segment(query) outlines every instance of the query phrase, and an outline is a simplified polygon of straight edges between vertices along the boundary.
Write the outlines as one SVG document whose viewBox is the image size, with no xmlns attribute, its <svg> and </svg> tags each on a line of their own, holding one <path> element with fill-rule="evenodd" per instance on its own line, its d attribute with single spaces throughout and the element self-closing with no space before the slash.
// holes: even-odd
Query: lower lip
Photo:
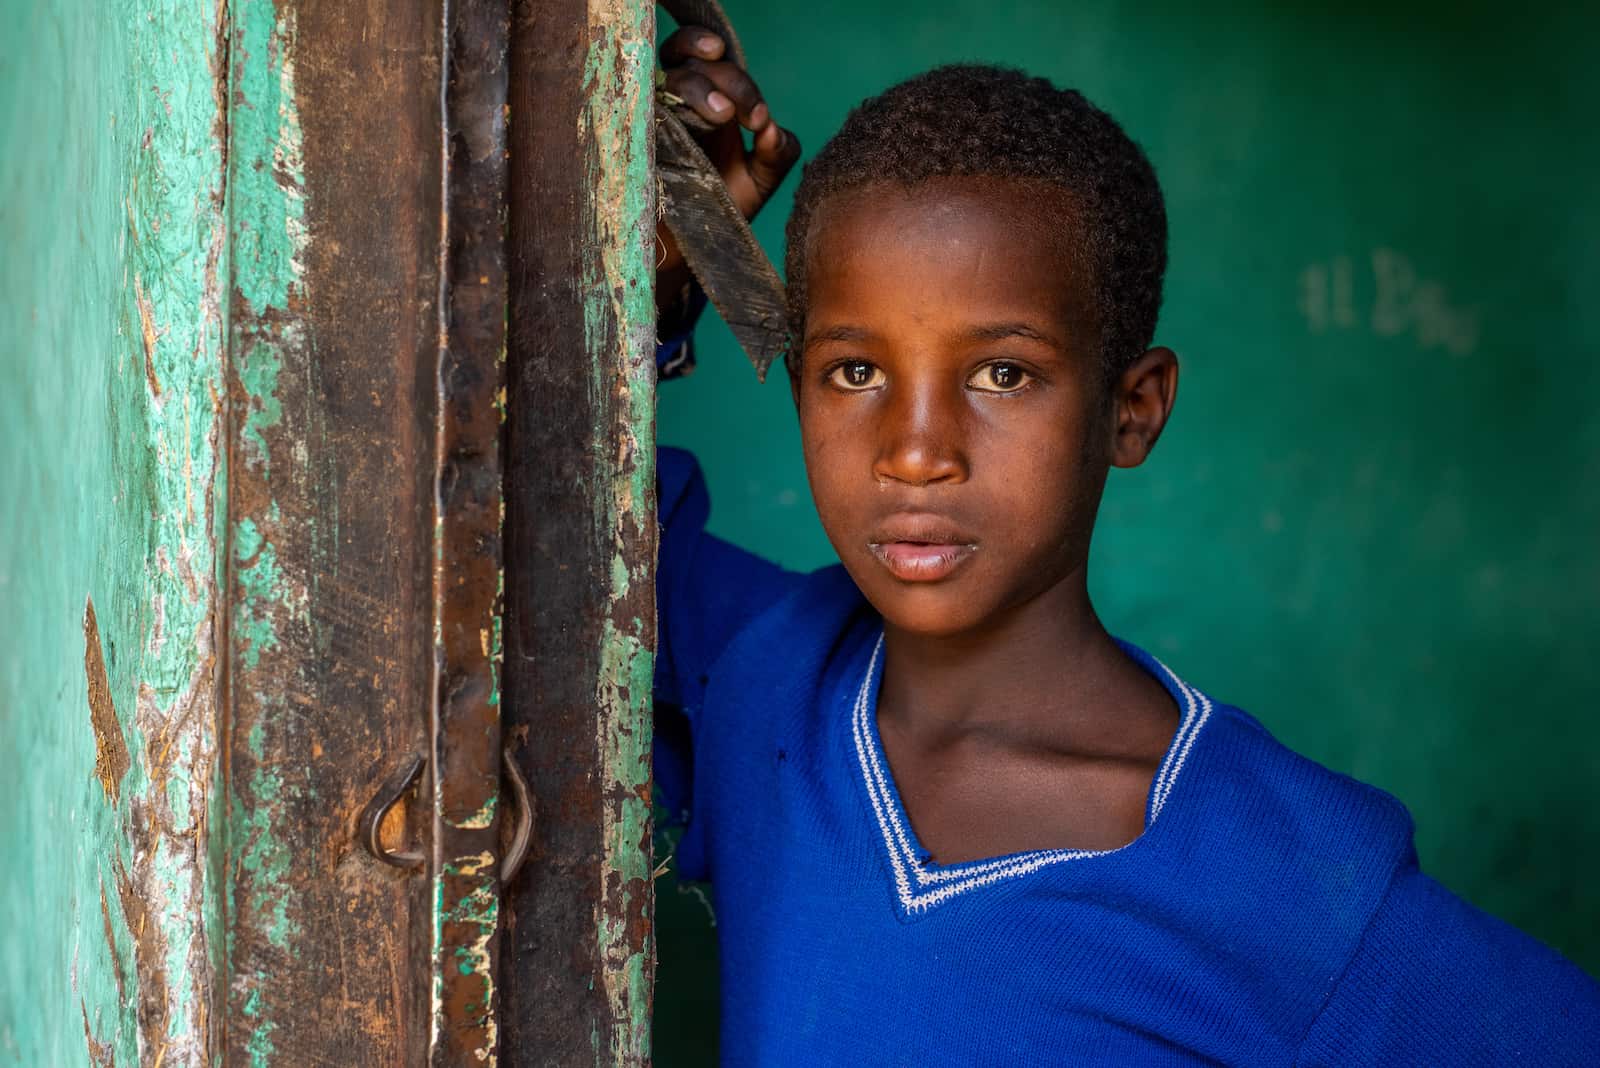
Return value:
<svg viewBox="0 0 1600 1068">
<path fill-rule="evenodd" d="M 874 554 L 897 579 L 909 582 L 934 582 L 946 578 L 974 553 L 976 546 L 969 544 L 936 544 L 905 542 L 871 543 L 870 548 Z"/>
</svg>

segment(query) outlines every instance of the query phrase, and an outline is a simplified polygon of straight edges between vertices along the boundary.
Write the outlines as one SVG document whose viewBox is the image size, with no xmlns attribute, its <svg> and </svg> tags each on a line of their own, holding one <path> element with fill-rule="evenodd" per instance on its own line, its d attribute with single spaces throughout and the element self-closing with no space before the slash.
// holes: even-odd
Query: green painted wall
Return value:
<svg viewBox="0 0 1600 1068">
<path fill-rule="evenodd" d="M 1112 630 L 1152 649 L 1198 685 L 1253 712 L 1290 746 L 1397 794 L 1413 811 L 1423 863 L 1457 891 L 1600 972 L 1600 925 L 1594 923 L 1600 812 L 1590 798 L 1600 775 L 1600 665 L 1593 622 L 1600 602 L 1600 419 L 1593 400 L 1600 375 L 1600 155 L 1591 57 L 1600 16 L 1509 16 L 1503 5 L 1392 4 L 1385 15 L 1353 13 L 1347 5 L 1217 4 L 1209 16 L 1176 4 L 959 2 L 774 5 L 735 0 L 727 5 L 774 112 L 814 153 L 857 100 L 937 62 L 975 59 L 1013 63 L 1079 88 L 1118 117 L 1151 154 L 1168 194 L 1173 254 L 1159 339 L 1181 353 L 1184 374 L 1173 425 L 1145 469 L 1114 474 L 1095 546 L 1093 590 Z M 784 376 L 758 387 L 720 322 L 703 328 L 697 377 L 661 391 L 659 440 L 698 452 L 714 493 L 712 530 L 794 566 L 817 566 L 831 559 L 808 498 Z M 661 1065 L 694 1063 L 706 1044 L 710 941 L 701 904 L 662 885 L 657 1039 Z M 794 179 L 755 227 L 776 260 Z"/>
<path fill-rule="evenodd" d="M 216 51 L 217 5 L 206 0 L 0 0 L 0 382 L 0 703 L 0 912 L 8 921 L 0 949 L 0 1061 L 28 1065 L 203 1063 L 217 895 L 206 847 L 215 720 L 211 621 L 216 564 L 213 508 L 221 468 L 215 445 L 223 326 L 216 298 L 223 249 Z M 84 620 L 92 598 L 107 683 L 98 736 L 92 722 Z"/>
</svg>

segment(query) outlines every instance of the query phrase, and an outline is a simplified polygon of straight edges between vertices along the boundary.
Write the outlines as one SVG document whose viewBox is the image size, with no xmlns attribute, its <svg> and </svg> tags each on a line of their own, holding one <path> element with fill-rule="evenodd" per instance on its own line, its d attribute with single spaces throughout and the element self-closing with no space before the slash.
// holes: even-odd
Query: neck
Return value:
<svg viewBox="0 0 1600 1068">
<path fill-rule="evenodd" d="M 1045 593 L 987 623 L 981 630 L 951 635 L 931 635 L 908 632 L 886 621 L 884 673 L 879 704 L 880 714 L 905 730 L 933 735 L 981 730 L 1028 734 L 1047 722 L 1051 733 L 1095 734 L 1119 702 L 1107 699 L 1130 683 L 1129 673 L 1144 674 L 1119 649 L 1099 621 L 1088 598 L 1082 568 Z"/>
</svg>

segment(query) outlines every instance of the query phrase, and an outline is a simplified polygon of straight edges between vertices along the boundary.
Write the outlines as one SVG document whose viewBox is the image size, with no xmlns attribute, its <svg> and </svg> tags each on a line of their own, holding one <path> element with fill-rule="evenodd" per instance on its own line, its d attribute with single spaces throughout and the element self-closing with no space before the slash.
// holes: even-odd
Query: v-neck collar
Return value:
<svg viewBox="0 0 1600 1068">
<path fill-rule="evenodd" d="M 851 728 L 860 772 L 891 868 L 897 907 L 906 918 L 915 917 L 962 894 L 1021 877 L 1053 865 L 1102 857 L 1128 850 L 1145 841 L 1166 802 L 1199 733 L 1211 715 L 1212 701 L 1188 685 L 1157 659 L 1126 643 L 1118 643 L 1164 685 L 1182 711 L 1182 718 L 1151 785 L 1147 802 L 1145 828 L 1132 842 L 1112 850 L 1038 850 L 949 865 L 935 864 L 918 840 L 906 814 L 879 736 L 876 713 L 880 685 L 883 638 L 880 632 L 851 710 Z"/>
</svg>

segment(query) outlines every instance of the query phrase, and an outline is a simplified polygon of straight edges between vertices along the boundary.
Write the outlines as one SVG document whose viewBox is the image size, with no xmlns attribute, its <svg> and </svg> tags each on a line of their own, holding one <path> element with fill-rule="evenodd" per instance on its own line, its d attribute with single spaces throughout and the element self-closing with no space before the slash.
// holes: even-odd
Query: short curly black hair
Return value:
<svg viewBox="0 0 1600 1068">
<path fill-rule="evenodd" d="M 1113 119 L 1075 91 L 1057 89 L 1049 80 L 1012 69 L 989 65 L 961 64 L 938 67 L 899 84 L 855 107 L 838 132 L 804 168 L 787 228 L 786 264 L 791 372 L 795 369 L 807 305 L 805 258 L 808 235 L 820 203 L 844 191 L 881 183 L 914 184 L 940 177 L 991 177 L 1040 181 L 1064 190 L 1077 210 L 1073 234 L 1087 255 L 1098 315 L 1103 368 L 1110 381 L 1150 346 L 1156 324 L 1167 257 L 1167 225 L 1163 197 L 1150 160 Z"/>
</svg>

